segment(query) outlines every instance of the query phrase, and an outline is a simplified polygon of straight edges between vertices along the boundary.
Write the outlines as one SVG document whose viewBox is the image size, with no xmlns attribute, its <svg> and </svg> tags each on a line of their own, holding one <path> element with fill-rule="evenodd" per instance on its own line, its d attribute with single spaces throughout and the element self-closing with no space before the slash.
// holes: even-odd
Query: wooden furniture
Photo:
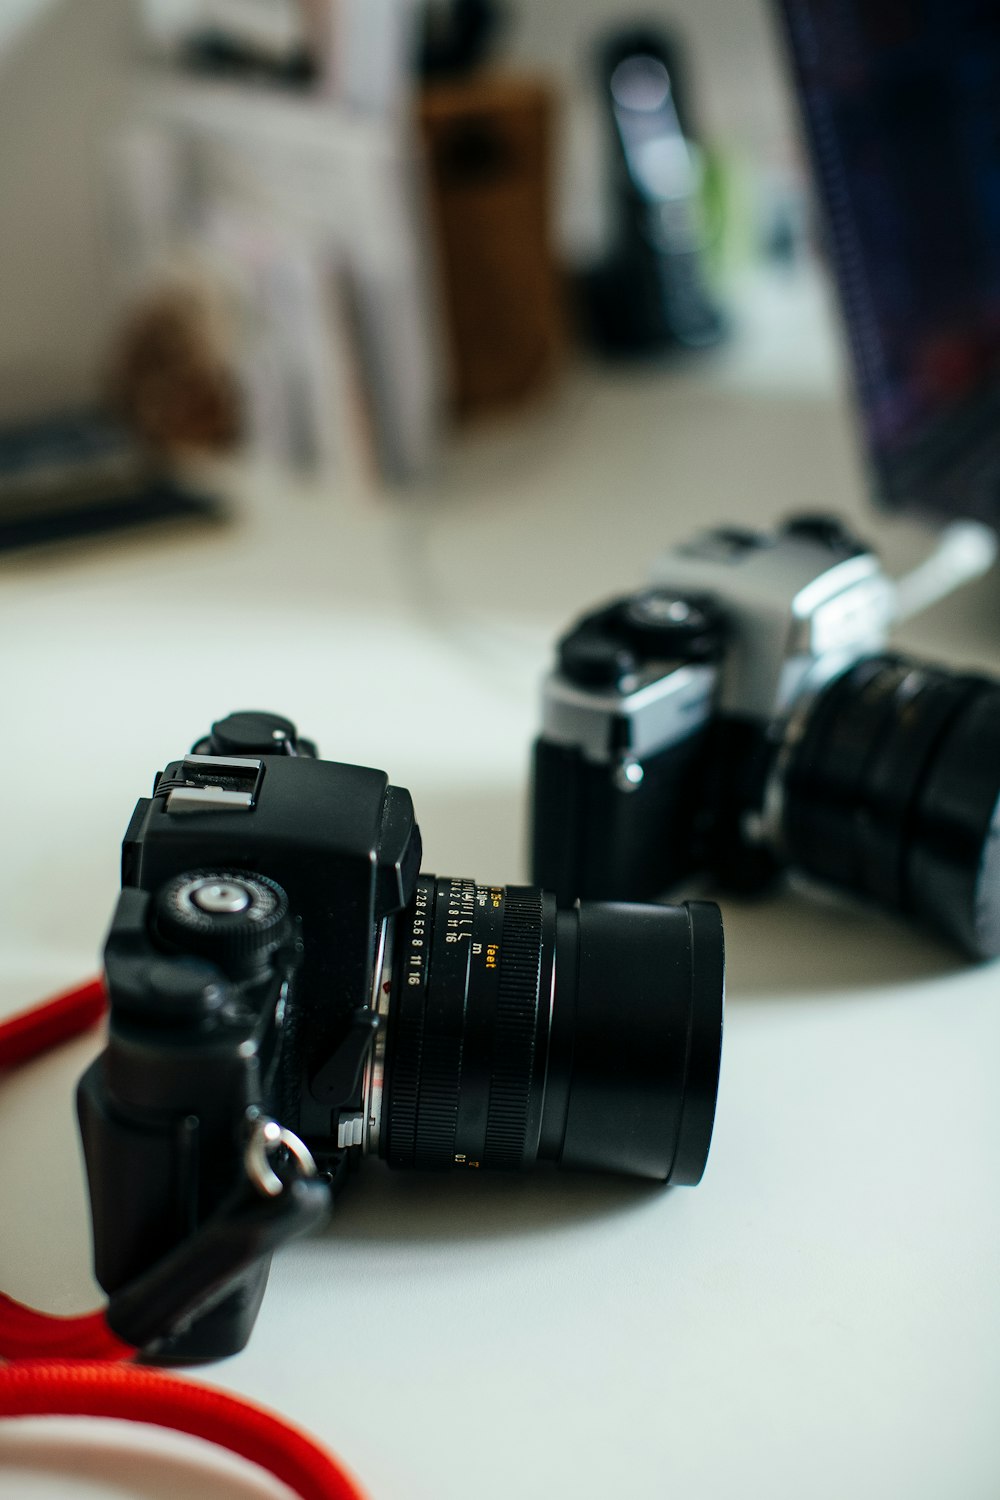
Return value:
<svg viewBox="0 0 1000 1500">
<path fill-rule="evenodd" d="M 432 84 L 421 97 L 420 116 L 428 155 L 432 220 L 437 242 L 450 353 L 452 406 L 459 416 L 467 416 L 520 401 L 550 381 L 559 364 L 566 339 L 561 289 L 552 251 L 551 185 L 555 97 L 545 81 L 485 74 L 467 81 Z"/>
</svg>

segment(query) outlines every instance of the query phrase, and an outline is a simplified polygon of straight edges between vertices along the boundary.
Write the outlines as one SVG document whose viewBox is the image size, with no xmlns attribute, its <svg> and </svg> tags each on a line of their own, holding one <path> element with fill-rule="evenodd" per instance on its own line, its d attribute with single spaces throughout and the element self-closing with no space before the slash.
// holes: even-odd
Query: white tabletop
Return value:
<svg viewBox="0 0 1000 1500">
<path fill-rule="evenodd" d="M 884 916 L 790 892 L 756 907 L 725 903 L 730 977 L 716 1137 L 702 1186 L 675 1190 L 555 1173 L 470 1180 L 395 1174 L 369 1162 L 323 1235 L 281 1253 L 249 1349 L 202 1377 L 276 1406 L 330 1443 L 379 1500 L 607 1500 L 802 1500 L 992 1500 L 1000 1491 L 1000 1201 L 999 1012 L 995 967 L 968 967 L 947 950 Z M 524 779 L 541 674 L 554 632 L 582 607 L 642 580 L 652 552 L 711 519 L 762 521 L 808 505 L 860 515 L 897 565 L 923 544 L 914 530 L 878 521 L 864 505 L 856 455 L 842 404 L 824 390 L 768 391 L 694 371 L 686 375 L 575 376 L 538 415 L 457 442 L 427 492 L 393 499 L 333 496 L 243 475 L 238 523 L 217 533 L 123 540 L 33 558 L 0 558 L 3 730 L 0 1010 L 8 1012 L 93 971 L 115 895 L 119 837 L 155 771 L 231 708 L 262 705 L 294 717 L 330 757 L 378 765 L 413 792 L 430 870 L 493 880 L 524 879 Z M 72 1105 L 73 1081 L 100 1041 L 94 1036 L 2 1080 L 0 1287 L 61 1313 L 96 1305 Z M 91 1423 L 0 1431 L 0 1496 L 232 1496 L 237 1468 L 190 1443 Z M 1000 616 L 995 583 L 986 582 L 910 626 L 903 639 L 936 656 L 1000 666 Z M 273 1495 L 276 1487 L 240 1471 L 246 1494 Z"/>
</svg>

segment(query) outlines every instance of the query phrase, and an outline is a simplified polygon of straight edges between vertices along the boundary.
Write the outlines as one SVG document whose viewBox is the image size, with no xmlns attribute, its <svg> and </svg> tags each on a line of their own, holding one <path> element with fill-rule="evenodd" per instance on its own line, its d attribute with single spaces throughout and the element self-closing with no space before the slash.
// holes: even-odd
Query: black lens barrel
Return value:
<svg viewBox="0 0 1000 1500">
<path fill-rule="evenodd" d="M 553 1032 L 547 1108 L 540 1153 L 567 1167 L 622 1172 L 676 1184 L 695 1185 L 703 1176 L 713 1127 L 721 1054 L 724 982 L 724 949 L 721 916 L 714 903 L 695 902 L 674 906 L 587 902 L 558 915 L 556 1013 L 563 1009 L 562 1026 Z"/>
<path fill-rule="evenodd" d="M 478 886 L 468 881 L 420 877 L 415 903 L 400 918 L 396 941 L 383 1108 L 382 1152 L 392 1166 L 516 1169 L 546 1158 L 564 1166 L 628 1173 L 674 1183 L 696 1183 L 703 1173 L 710 1143 L 720 1063 L 724 968 L 721 917 L 709 902 L 675 907 L 589 904 L 557 914 L 553 897 L 536 888 Z"/>
<path fill-rule="evenodd" d="M 961 676 L 896 656 L 881 655 L 864 660 L 825 687 L 810 709 L 801 738 L 791 747 L 783 777 L 782 835 L 788 859 L 810 874 L 926 922 L 977 958 L 1000 953 L 1000 802 L 1000 685 L 976 676 Z"/>
</svg>

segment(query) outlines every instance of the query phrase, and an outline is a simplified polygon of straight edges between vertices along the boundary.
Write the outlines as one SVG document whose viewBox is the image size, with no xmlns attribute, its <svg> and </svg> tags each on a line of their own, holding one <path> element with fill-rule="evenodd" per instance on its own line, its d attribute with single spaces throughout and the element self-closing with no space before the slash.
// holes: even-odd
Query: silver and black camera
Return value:
<svg viewBox="0 0 1000 1500">
<path fill-rule="evenodd" d="M 583 615 L 559 642 L 557 665 L 544 686 L 542 733 L 535 746 L 532 821 L 533 878 L 567 904 L 578 898 L 644 900 L 665 892 L 697 872 L 707 872 L 725 888 L 758 891 L 789 867 L 910 916 L 980 958 L 1000 953 L 1000 686 L 982 675 L 960 675 L 886 651 L 889 628 L 896 615 L 896 587 L 873 552 L 833 518 L 802 515 L 769 532 L 723 527 L 708 531 L 659 557 L 653 585 Z"/>
</svg>

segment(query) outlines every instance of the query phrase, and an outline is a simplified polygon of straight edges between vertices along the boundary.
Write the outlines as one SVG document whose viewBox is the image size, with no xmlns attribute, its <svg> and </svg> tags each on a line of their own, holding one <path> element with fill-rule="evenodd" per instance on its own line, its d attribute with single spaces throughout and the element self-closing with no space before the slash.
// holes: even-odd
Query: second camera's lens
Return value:
<svg viewBox="0 0 1000 1500">
<path fill-rule="evenodd" d="M 421 876 L 415 900 L 398 921 L 394 949 L 378 1150 L 395 1166 L 517 1169 L 546 1158 L 563 1166 L 622 1172 L 674 1183 L 697 1183 L 705 1168 L 712 1131 L 720 1060 L 724 972 L 721 918 L 716 907 L 702 902 L 677 907 L 588 904 L 557 914 L 553 897 L 533 887 L 494 887 Z"/>
<path fill-rule="evenodd" d="M 1000 686 L 980 677 L 960 676 L 888 655 L 862 661 L 823 690 L 810 709 L 800 738 L 789 747 L 783 777 L 782 836 L 789 859 L 811 874 L 925 921 L 977 958 L 1000 953 Z"/>
</svg>

